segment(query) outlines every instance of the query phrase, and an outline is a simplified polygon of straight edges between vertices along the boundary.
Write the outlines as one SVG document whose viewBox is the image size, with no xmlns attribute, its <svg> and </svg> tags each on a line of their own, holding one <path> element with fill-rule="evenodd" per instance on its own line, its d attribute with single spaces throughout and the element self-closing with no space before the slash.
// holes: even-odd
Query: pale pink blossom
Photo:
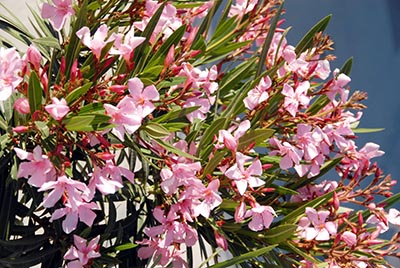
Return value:
<svg viewBox="0 0 400 268">
<path fill-rule="evenodd" d="M 304 152 L 298 148 L 285 141 L 283 143 L 275 138 L 271 138 L 270 143 L 273 147 L 277 147 L 277 150 L 272 150 L 269 155 L 279 155 L 283 156 L 279 164 L 281 169 L 288 169 L 292 167 L 294 166 L 292 165 L 299 165 L 302 158 L 304 154 Z"/>
<path fill-rule="evenodd" d="M 264 229 L 269 228 L 273 220 L 275 215 L 276 215 L 274 209 L 270 206 L 263 206 L 257 203 L 255 206 L 246 212 L 245 217 L 252 217 L 252 219 L 249 223 L 248 225 L 249 229 L 253 230 L 254 231 L 260 231 Z"/>
<path fill-rule="evenodd" d="M 45 106 L 45 110 L 56 120 L 58 121 L 62 119 L 70 110 L 65 99 L 63 98 L 60 100 L 55 97 L 53 97 L 52 100 L 52 104 L 47 105 Z"/>
<path fill-rule="evenodd" d="M 92 174 L 91 173 L 91 178 L 88 186 L 90 190 L 90 197 L 94 197 L 93 196 L 97 188 L 103 195 L 113 194 L 120 189 L 123 188 L 123 184 L 122 177 L 124 177 L 133 183 L 134 177 L 134 173 L 128 169 L 121 166 L 116 166 L 111 160 L 107 160 L 104 167 L 94 166 L 94 170 Z"/>
<path fill-rule="evenodd" d="M 86 267 L 90 260 L 100 257 L 101 255 L 99 252 L 99 246 L 100 236 L 94 237 L 88 244 L 87 240 L 74 234 L 74 246 L 70 247 L 64 256 L 64 260 L 74 260 L 67 263 L 67 268 Z"/>
<path fill-rule="evenodd" d="M 30 162 L 24 162 L 20 163 L 18 172 L 17 177 L 19 178 L 23 177 L 28 178 L 29 176 L 28 182 L 31 186 L 40 187 L 45 183 L 54 180 L 56 177 L 56 172 L 54 167 L 47 155 L 42 155 L 42 148 L 38 145 L 34 148 L 33 153 L 27 152 L 23 150 L 18 148 L 13 148 L 19 158 L 22 160 L 27 160 Z"/>
<path fill-rule="evenodd" d="M 341 236 L 341 240 L 345 242 L 349 247 L 351 247 L 357 243 L 357 235 L 354 233 L 350 231 L 345 231 Z"/>
<path fill-rule="evenodd" d="M 325 194 L 334 190 L 338 187 L 338 182 L 334 181 L 325 180 L 320 183 L 315 185 L 311 184 L 307 184 L 307 185 L 298 189 L 297 190 L 298 194 L 292 196 L 290 200 L 292 201 L 290 202 L 298 202 L 309 201 L 314 199 Z"/>
<path fill-rule="evenodd" d="M 229 17 L 232 17 L 238 15 L 236 16 L 241 17 L 245 14 L 253 10 L 257 3 L 257 0 L 236 0 L 235 3 L 235 5 L 232 5 L 229 11 Z"/>
<path fill-rule="evenodd" d="M 99 210 L 99 206 L 94 202 L 79 202 L 74 206 L 75 208 L 72 207 L 71 203 L 67 202 L 64 207 L 55 210 L 52 215 L 50 219 L 51 222 L 60 218 L 66 216 L 62 223 L 62 227 L 65 233 L 69 234 L 75 230 L 77 226 L 79 220 L 84 223 L 88 226 L 92 226 L 93 223 L 96 217 L 96 213 L 92 210 Z"/>
<path fill-rule="evenodd" d="M 304 107 L 308 106 L 310 99 L 311 98 L 307 96 L 307 92 L 310 87 L 310 83 L 307 81 L 305 81 L 300 83 L 299 84 L 294 90 L 292 86 L 289 86 L 291 85 L 285 83 L 282 90 L 282 94 L 285 96 L 284 103 L 284 108 L 294 117 L 302 106 Z"/>
<path fill-rule="evenodd" d="M 122 34 L 115 34 L 115 38 L 114 45 L 116 49 L 112 50 L 110 54 L 121 54 L 126 62 L 131 62 L 132 56 L 133 58 L 134 49 L 142 43 L 144 42 L 145 38 L 143 37 L 139 37 L 134 35 L 134 27 L 132 27 L 129 31 L 129 32 L 124 35 Z"/>
<path fill-rule="evenodd" d="M 15 90 L 18 85 L 23 79 L 18 75 L 21 70 L 22 66 L 22 61 L 20 56 L 15 48 L 10 48 L 6 49 L 0 46 L 0 101 L 4 101 L 8 99 Z"/>
<path fill-rule="evenodd" d="M 128 80 L 128 89 L 133 100 L 136 106 L 139 107 L 141 112 L 140 115 L 143 118 L 153 112 L 155 108 L 152 102 L 159 100 L 159 94 L 157 90 L 154 85 L 152 85 L 145 87 L 142 82 L 139 78 L 135 77 Z"/>
<path fill-rule="evenodd" d="M 251 110 L 255 109 L 258 105 L 267 100 L 269 97 L 267 90 L 271 87 L 272 83 L 271 79 L 267 76 L 262 78 L 257 86 L 253 89 L 249 91 L 247 96 L 243 101 L 247 109 Z"/>
<path fill-rule="evenodd" d="M 72 0 L 53 0 L 54 6 L 46 3 L 44 3 L 41 10 L 41 14 L 42 18 L 49 19 L 53 26 L 57 31 L 60 31 L 63 27 L 67 18 L 75 14 L 75 12 L 73 8 L 72 7 Z"/>
<path fill-rule="evenodd" d="M 226 176 L 234 181 L 238 190 L 241 195 L 243 195 L 247 189 L 248 186 L 252 188 L 261 186 L 266 183 L 258 177 L 262 175 L 262 167 L 261 163 L 259 159 L 254 160 L 254 159 L 239 152 L 236 155 L 236 163 L 225 172 Z M 245 165 L 248 162 L 252 162 L 250 166 L 246 170 Z"/>
<path fill-rule="evenodd" d="M 110 123 L 117 125 L 113 128 L 112 133 L 114 134 L 122 141 L 124 141 L 124 133 L 133 134 L 141 125 L 142 119 L 141 114 L 141 110 L 139 112 L 134 100 L 130 96 L 125 96 L 117 105 L 116 107 L 110 104 L 104 104 L 104 107 L 108 115 L 111 116 Z"/>
<path fill-rule="evenodd" d="M 182 25 L 182 21 L 177 15 L 177 10 L 171 3 L 166 3 L 156 26 L 152 34 L 151 42 L 155 41 L 156 37 L 160 34 L 163 34 L 163 39 L 164 41 L 176 30 Z M 150 0 L 145 0 L 145 9 L 144 16 L 141 21 L 134 22 L 133 25 L 141 31 L 144 31 L 149 22 L 151 18 L 155 13 L 161 5 L 161 4 L 156 1 Z"/>
<path fill-rule="evenodd" d="M 236 152 L 239 143 L 239 139 L 243 136 L 250 127 L 251 125 L 249 120 L 243 120 L 237 127 L 235 126 L 232 127 L 227 130 L 221 130 L 219 131 L 218 142 L 215 146 L 217 149 L 221 149 L 225 147 L 232 151 L 232 152 Z M 233 131 L 233 136 L 232 134 Z"/>
<path fill-rule="evenodd" d="M 317 211 L 313 208 L 307 207 L 305 212 L 307 216 L 301 218 L 298 224 L 298 235 L 302 238 L 309 241 L 314 239 L 318 241 L 327 241 L 331 239 L 331 235 L 336 235 L 338 226 L 336 222 L 330 221 L 326 221 L 330 214 L 330 212 L 325 210 Z"/>
<path fill-rule="evenodd" d="M 21 114 L 29 114 L 30 112 L 29 100 L 26 98 L 19 98 L 15 100 L 14 105 L 14 109 Z"/>
<path fill-rule="evenodd" d="M 220 183 L 218 179 L 217 179 L 210 182 L 207 187 L 203 189 L 200 193 L 200 197 L 203 199 L 200 204 L 196 205 L 194 209 L 194 216 L 198 216 L 201 215 L 207 218 L 209 217 L 211 210 L 212 210 L 217 207 L 222 203 L 222 199 L 220 195 L 219 196 L 218 191 L 220 184 Z"/>
<path fill-rule="evenodd" d="M 81 39 L 83 44 L 89 48 L 90 48 L 92 52 L 98 60 L 100 59 L 102 50 L 106 45 L 108 43 L 114 41 L 115 37 L 113 35 L 108 38 L 107 39 L 108 33 L 108 26 L 104 24 L 102 24 L 97 30 L 93 36 L 94 37 L 91 37 L 89 28 L 85 26 L 80 29 L 80 30 L 76 32 L 76 35 Z"/>
<path fill-rule="evenodd" d="M 171 195 L 177 192 L 178 188 L 183 185 L 188 185 L 192 182 L 197 179 L 196 174 L 201 168 L 200 162 L 195 162 L 193 163 L 176 163 L 172 164 L 171 169 L 166 167 L 161 170 L 160 175 L 162 180 L 161 184 L 161 188 L 166 194 Z"/>
<path fill-rule="evenodd" d="M 79 181 L 71 179 L 64 175 L 58 177 L 56 181 L 47 182 L 42 185 L 38 191 L 47 191 L 51 189 L 53 190 L 45 196 L 43 200 L 43 206 L 47 208 L 53 207 L 57 201 L 61 199 L 64 194 L 66 194 L 69 202 L 74 210 L 76 209 L 83 200 L 89 201 L 89 197 L 90 191 L 88 187 L 83 183 Z"/>
<path fill-rule="evenodd" d="M 209 111 L 211 106 L 209 100 L 205 98 L 197 97 L 188 98 L 184 103 L 182 108 L 186 108 L 198 106 L 198 109 L 186 115 L 187 119 L 192 123 L 197 119 L 202 121 L 206 119 L 206 115 Z"/>
</svg>

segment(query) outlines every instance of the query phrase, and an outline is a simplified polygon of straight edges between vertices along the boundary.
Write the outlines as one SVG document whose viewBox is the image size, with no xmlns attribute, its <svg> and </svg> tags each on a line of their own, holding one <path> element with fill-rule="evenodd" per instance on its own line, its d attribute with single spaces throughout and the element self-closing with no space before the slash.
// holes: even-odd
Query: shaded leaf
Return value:
<svg viewBox="0 0 400 268">
<path fill-rule="evenodd" d="M 277 245 L 271 245 L 266 247 L 262 248 L 237 256 L 225 261 L 209 266 L 211 268 L 219 268 L 230 267 L 230 266 L 239 264 L 251 259 L 259 257 L 265 254 L 274 249 Z"/>
<path fill-rule="evenodd" d="M 165 127 L 159 124 L 152 122 L 148 122 L 146 125 L 142 126 L 142 130 L 146 132 L 150 137 L 157 139 L 167 137 L 171 134 Z"/>
<path fill-rule="evenodd" d="M 257 145 L 263 142 L 274 134 L 275 130 L 271 129 L 253 129 L 255 130 L 251 130 L 245 134 L 239 139 L 238 150 L 241 150 L 248 147 L 250 144 L 254 143 Z"/>
<path fill-rule="evenodd" d="M 93 83 L 92 82 L 88 82 L 90 83 L 87 83 L 82 86 L 75 89 L 68 94 L 65 99 L 67 101 L 68 105 L 70 105 L 79 98 L 86 94 L 88 90 L 89 90 Z"/>
<path fill-rule="evenodd" d="M 263 237 L 268 243 L 273 244 L 279 244 L 286 241 L 294 234 L 298 226 L 299 225 L 291 224 L 284 224 L 277 226 L 270 229 L 266 230 L 263 236 Z"/>
</svg>

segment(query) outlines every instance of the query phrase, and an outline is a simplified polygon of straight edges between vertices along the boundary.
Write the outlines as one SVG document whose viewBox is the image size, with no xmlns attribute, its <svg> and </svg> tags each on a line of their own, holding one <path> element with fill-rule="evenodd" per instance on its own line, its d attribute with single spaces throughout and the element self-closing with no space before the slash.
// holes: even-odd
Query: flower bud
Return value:
<svg viewBox="0 0 400 268">
<path fill-rule="evenodd" d="M 28 49 L 26 54 L 28 62 L 31 63 L 31 64 L 35 70 L 39 70 L 40 68 L 40 64 L 42 56 L 41 55 L 39 51 L 34 45 L 30 45 Z"/>
<path fill-rule="evenodd" d="M 26 133 L 24 132 L 28 131 L 29 128 L 25 126 L 17 126 L 13 128 L 13 131 L 17 133 Z"/>
<path fill-rule="evenodd" d="M 16 100 L 14 104 L 14 109 L 21 114 L 28 114 L 30 113 L 30 109 L 29 102 L 27 98 L 20 98 Z"/>
</svg>

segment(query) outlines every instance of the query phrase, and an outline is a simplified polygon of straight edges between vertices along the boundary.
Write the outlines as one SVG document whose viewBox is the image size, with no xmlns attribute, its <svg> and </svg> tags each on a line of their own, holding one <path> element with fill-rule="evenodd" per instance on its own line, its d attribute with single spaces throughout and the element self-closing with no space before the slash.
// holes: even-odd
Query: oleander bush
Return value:
<svg viewBox="0 0 400 268">
<path fill-rule="evenodd" d="M 400 222 L 399 211 L 392 207 L 400 199 L 400 194 L 392 194 L 391 189 L 396 181 L 385 175 L 372 159 L 383 154 L 376 143 L 357 144 L 357 134 L 378 130 L 357 128 L 364 106 L 365 93 L 350 90 L 351 58 L 340 68 L 334 67 L 333 42 L 324 32 L 330 19 L 330 15 L 319 21 L 295 47 L 285 40 L 290 33 L 290 21 L 285 22 L 283 0 L 196 1 L 112 0 L 53 0 L 31 8 L 31 29 L 3 6 L 0 16 L 0 27 L 3 31 L 0 44 L 0 267 L 137 267 L 281 267 L 315 268 L 320 267 L 391 267 L 384 257 L 395 256 L 400 243 L 397 234 L 384 239 L 381 235 Z"/>
</svg>

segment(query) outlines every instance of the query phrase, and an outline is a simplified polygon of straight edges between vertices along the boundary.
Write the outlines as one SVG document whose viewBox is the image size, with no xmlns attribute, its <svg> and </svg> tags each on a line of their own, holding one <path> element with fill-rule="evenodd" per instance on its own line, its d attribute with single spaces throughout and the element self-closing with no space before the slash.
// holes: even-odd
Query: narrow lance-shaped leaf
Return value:
<svg viewBox="0 0 400 268">
<path fill-rule="evenodd" d="M 328 15 L 317 23 L 316 25 L 312 27 L 300 41 L 297 45 L 295 49 L 296 54 L 298 55 L 310 48 L 312 45 L 314 37 L 317 33 L 322 32 L 326 29 L 332 16 L 333 15 Z"/>
<path fill-rule="evenodd" d="M 283 8 L 283 3 L 285 2 L 282 2 L 282 3 L 279 7 L 275 16 L 271 22 L 266 39 L 265 39 L 261 53 L 259 60 L 255 77 L 258 78 L 263 71 L 264 63 L 264 61 L 267 55 L 269 49 L 272 42 L 273 37 L 275 33 L 276 26 Z"/>
<path fill-rule="evenodd" d="M 239 264 L 251 259 L 259 257 L 265 254 L 274 249 L 277 245 L 272 245 L 252 251 L 249 252 L 222 262 L 221 262 L 208 267 L 213 268 L 220 268 L 231 267 L 231 266 Z"/>
<path fill-rule="evenodd" d="M 31 72 L 30 79 L 29 77 L 28 97 L 31 115 L 32 114 L 37 110 L 40 110 L 40 108 L 42 104 L 42 100 L 43 90 L 38 76 L 35 72 Z"/>
<path fill-rule="evenodd" d="M 349 76 L 351 72 L 353 61 L 353 57 L 350 57 L 343 65 L 340 70 L 340 73 L 343 73 Z"/>
</svg>

